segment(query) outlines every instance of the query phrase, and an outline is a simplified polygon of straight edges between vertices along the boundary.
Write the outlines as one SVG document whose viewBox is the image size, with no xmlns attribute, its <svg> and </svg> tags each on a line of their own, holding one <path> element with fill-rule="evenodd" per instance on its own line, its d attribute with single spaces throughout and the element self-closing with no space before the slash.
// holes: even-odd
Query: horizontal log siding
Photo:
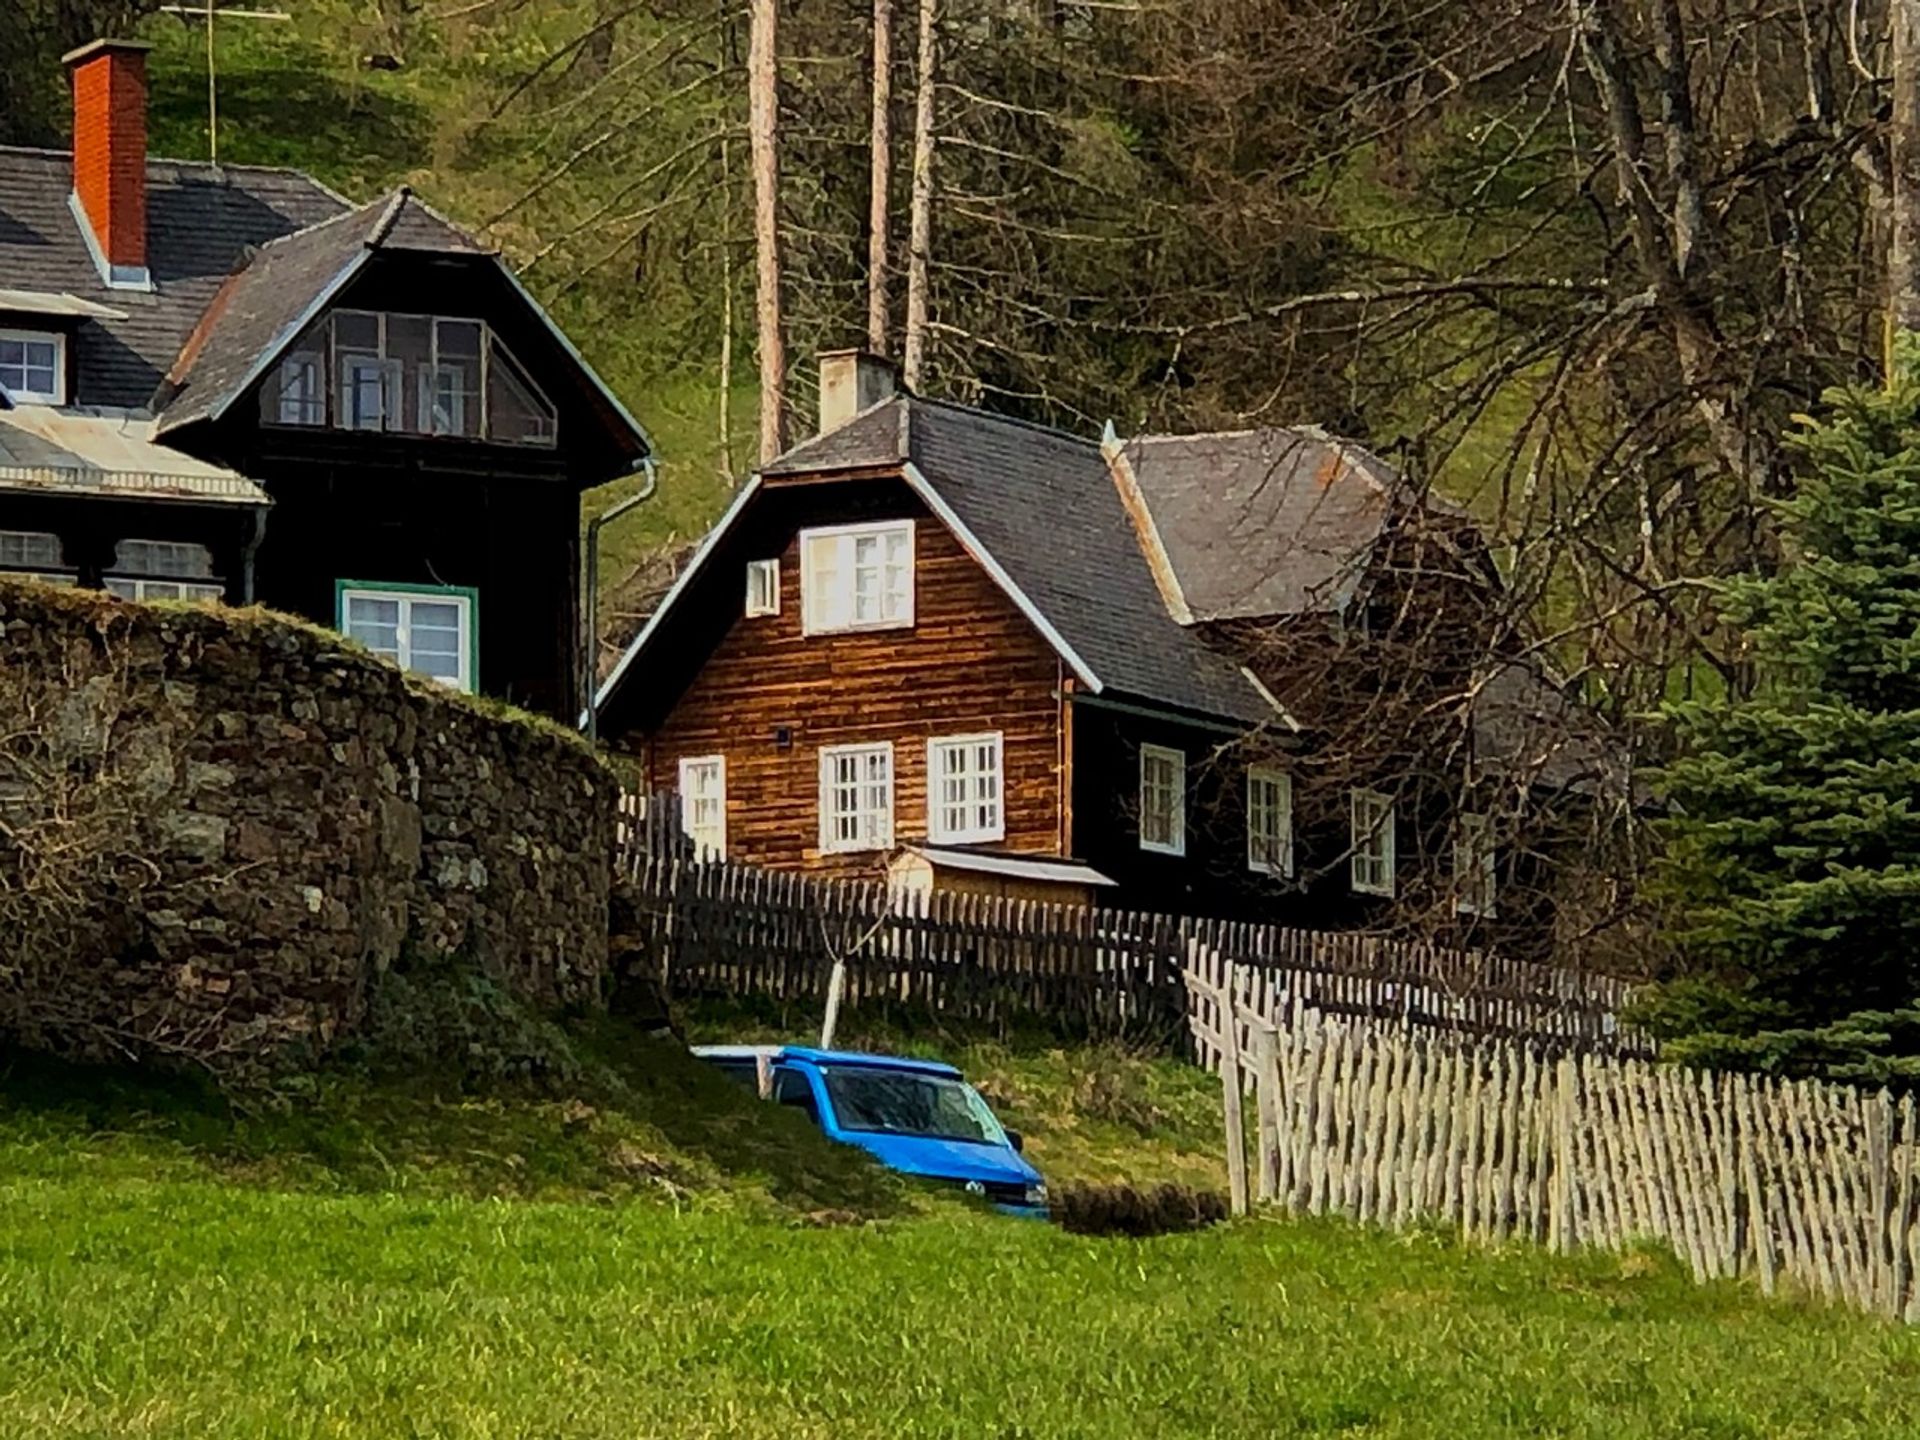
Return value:
<svg viewBox="0 0 1920 1440">
<path fill-rule="evenodd" d="M 927 827 L 926 742 L 930 737 L 996 730 L 1003 733 L 1007 849 L 1053 854 L 1059 843 L 1059 666 L 1052 649 L 940 522 L 922 513 L 915 519 L 915 625 L 910 629 L 802 636 L 798 536 L 790 537 L 781 558 L 781 608 L 778 616 L 737 620 L 647 747 L 649 786 L 674 788 L 680 758 L 724 753 L 727 761 L 728 859 L 747 864 L 845 874 L 875 873 L 886 858 L 877 851 L 823 855 L 818 850 L 818 751 L 822 746 L 890 741 L 895 745 L 895 842 L 924 839 Z M 774 736 L 782 725 L 792 729 L 791 749 L 779 749 Z M 743 607 L 744 569 L 731 603 Z"/>
</svg>

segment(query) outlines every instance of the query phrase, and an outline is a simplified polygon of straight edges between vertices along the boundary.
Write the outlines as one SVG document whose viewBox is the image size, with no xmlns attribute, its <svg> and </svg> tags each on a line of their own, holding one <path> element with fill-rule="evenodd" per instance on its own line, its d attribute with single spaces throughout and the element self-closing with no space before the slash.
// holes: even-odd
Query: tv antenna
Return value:
<svg viewBox="0 0 1920 1440">
<path fill-rule="evenodd" d="M 179 16 L 188 21 L 199 19 L 205 26 L 208 115 L 207 133 L 210 164 L 218 165 L 218 116 L 215 32 L 217 18 L 240 18 L 289 23 L 293 17 L 288 12 L 221 6 L 214 0 L 206 0 L 203 5 L 169 4 L 160 7 L 162 12 Z"/>
</svg>

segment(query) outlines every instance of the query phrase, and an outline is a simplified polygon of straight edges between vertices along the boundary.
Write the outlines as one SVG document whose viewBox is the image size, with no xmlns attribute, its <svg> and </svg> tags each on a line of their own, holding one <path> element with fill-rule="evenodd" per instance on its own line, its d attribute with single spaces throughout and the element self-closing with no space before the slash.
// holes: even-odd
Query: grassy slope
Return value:
<svg viewBox="0 0 1920 1440">
<path fill-rule="evenodd" d="M 1690 1283 L 1663 1260 L 1466 1251 L 1429 1235 L 1382 1237 L 1334 1224 L 1261 1221 L 1150 1242 L 1093 1240 L 995 1218 L 895 1184 L 680 1056 L 624 1037 L 621 1096 L 593 1103 L 457 1099 L 339 1079 L 321 1082 L 287 1111 L 235 1116 L 200 1091 L 14 1068 L 0 1098 L 0 1436 L 566 1436 L 1247 1435 L 1730 1437 L 1911 1435 L 1920 1425 L 1920 1334 Z M 919 1043 L 960 1058 L 994 1090 L 1054 1177 L 1210 1173 L 1211 1100 L 1203 1079 L 1169 1062 L 988 1045 Z"/>
</svg>

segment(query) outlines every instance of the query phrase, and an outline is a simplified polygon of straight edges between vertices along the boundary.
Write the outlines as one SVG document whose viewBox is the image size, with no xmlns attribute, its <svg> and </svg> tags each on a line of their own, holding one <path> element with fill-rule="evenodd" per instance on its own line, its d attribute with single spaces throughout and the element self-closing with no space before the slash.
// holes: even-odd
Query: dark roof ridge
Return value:
<svg viewBox="0 0 1920 1440">
<path fill-rule="evenodd" d="M 1063 439 L 1097 452 L 1102 447 L 1098 437 L 1084 436 L 1057 426 L 953 400 L 919 395 L 911 392 L 902 391 L 897 398 L 903 398 L 915 404 L 925 405 L 1040 433 L 1058 439 Z"/>
<path fill-rule="evenodd" d="M 239 162 L 213 161 L 155 154 L 147 156 L 147 163 L 211 170 L 215 172 L 236 171 L 294 176 L 308 181 L 349 204 L 353 203 L 309 172 L 294 166 Z M 37 146 L 14 144 L 0 144 L 0 153 L 72 160 L 72 147 Z"/>
</svg>

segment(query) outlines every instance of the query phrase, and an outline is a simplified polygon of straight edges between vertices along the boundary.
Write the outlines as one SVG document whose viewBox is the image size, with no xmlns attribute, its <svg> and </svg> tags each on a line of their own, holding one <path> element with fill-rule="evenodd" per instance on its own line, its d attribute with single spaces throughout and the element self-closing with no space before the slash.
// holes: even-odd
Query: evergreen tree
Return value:
<svg viewBox="0 0 1920 1440">
<path fill-rule="evenodd" d="M 1798 492 L 1780 506 L 1789 555 L 1775 572 L 1720 585 L 1720 614 L 1744 639 L 1752 683 L 1748 698 L 1672 707 L 1680 750 L 1663 779 L 1673 805 L 1665 879 L 1679 922 L 1684 974 L 1661 991 L 1648 1016 L 1677 1057 L 1875 1080 L 1920 1074 L 1920 700 L 1920 386 L 1910 365 L 1890 388 L 1829 391 L 1830 419 L 1804 421 L 1793 442 L 1801 461 Z"/>
</svg>

